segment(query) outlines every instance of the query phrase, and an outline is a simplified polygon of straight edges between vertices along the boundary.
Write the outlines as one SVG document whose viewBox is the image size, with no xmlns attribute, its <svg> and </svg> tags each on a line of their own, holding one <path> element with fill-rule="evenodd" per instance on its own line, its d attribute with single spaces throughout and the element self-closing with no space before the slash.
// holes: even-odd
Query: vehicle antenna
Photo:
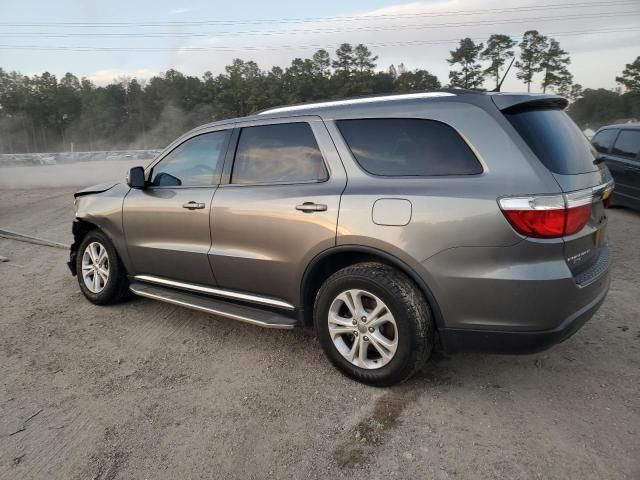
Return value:
<svg viewBox="0 0 640 480">
<path fill-rule="evenodd" d="M 501 87 L 511 68 L 515 60 L 515 57 L 513 57 L 510 63 L 501 80 L 498 85 L 492 92 L 499 92 L 501 91 Z"/>
</svg>

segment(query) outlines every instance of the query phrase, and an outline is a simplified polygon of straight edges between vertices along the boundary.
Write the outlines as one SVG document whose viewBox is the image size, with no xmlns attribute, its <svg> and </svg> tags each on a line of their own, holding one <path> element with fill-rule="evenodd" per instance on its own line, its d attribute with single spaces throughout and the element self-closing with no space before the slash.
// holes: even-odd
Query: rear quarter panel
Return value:
<svg viewBox="0 0 640 480">
<path fill-rule="evenodd" d="M 475 105 L 456 102 L 426 102 L 422 105 L 409 105 L 401 109 L 378 108 L 359 112 L 355 109 L 327 120 L 328 127 L 345 165 L 349 180 L 342 198 L 338 226 L 337 245 L 356 244 L 382 249 L 419 268 L 421 262 L 446 249 L 464 246 L 507 246 L 516 244 L 523 239 L 509 225 L 497 206 L 497 197 L 532 192 L 558 193 L 559 186 L 550 173 L 539 164 L 527 160 L 509 135 L 489 112 Z M 453 127 L 470 146 L 483 166 L 484 171 L 481 175 L 427 177 L 382 177 L 369 175 L 359 167 L 342 137 L 334 120 L 365 117 L 422 118 L 441 121 Z M 407 226 L 376 225 L 371 218 L 373 205 L 379 198 L 404 198 L 412 203 L 412 218 Z"/>
</svg>

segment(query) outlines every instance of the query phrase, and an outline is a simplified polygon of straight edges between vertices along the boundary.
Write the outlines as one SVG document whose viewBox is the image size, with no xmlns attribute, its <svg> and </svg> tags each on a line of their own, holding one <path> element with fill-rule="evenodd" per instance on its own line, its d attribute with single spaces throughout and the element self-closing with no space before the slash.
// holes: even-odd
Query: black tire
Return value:
<svg viewBox="0 0 640 480">
<path fill-rule="evenodd" d="M 414 282 L 401 272 L 388 265 L 372 262 L 366 262 L 353 265 L 340 270 L 327 279 L 318 292 L 314 306 L 314 323 L 320 343 L 329 360 L 344 374 L 363 383 L 378 387 L 390 386 L 405 381 L 418 371 L 429 358 L 434 344 L 434 327 L 429 307 L 422 293 Z M 386 365 L 373 369 L 362 368 L 353 364 L 338 351 L 329 333 L 328 316 L 331 305 L 337 296 L 349 289 L 357 289 L 364 290 L 378 297 L 391 311 L 397 326 L 397 348 L 392 358 Z"/>
<path fill-rule="evenodd" d="M 85 297 L 91 302 L 98 305 L 103 305 L 114 304 L 122 301 L 129 296 L 129 283 L 127 277 L 126 271 L 111 241 L 104 233 L 99 230 L 90 230 L 80 243 L 76 257 L 76 269 L 78 281 L 81 290 Z M 88 246 L 94 242 L 101 244 L 106 250 L 108 259 L 109 271 L 108 279 L 100 292 L 95 293 L 90 290 L 85 283 L 82 271 L 82 261 L 84 253 Z"/>
</svg>

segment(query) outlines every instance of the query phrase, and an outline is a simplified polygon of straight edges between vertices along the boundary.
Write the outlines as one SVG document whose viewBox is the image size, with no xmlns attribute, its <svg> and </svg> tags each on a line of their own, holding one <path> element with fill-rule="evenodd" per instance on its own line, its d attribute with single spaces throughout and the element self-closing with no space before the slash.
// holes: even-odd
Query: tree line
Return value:
<svg viewBox="0 0 640 480">
<path fill-rule="evenodd" d="M 502 71 L 506 63 L 515 56 L 514 47 L 519 46 L 519 55 L 515 63 L 517 78 L 527 85 L 527 91 L 530 91 L 535 75 L 541 73 L 542 77 L 541 87 L 542 91 L 552 90 L 565 95 L 570 94 L 573 83 L 573 77 L 567 68 L 571 61 L 568 53 L 561 48 L 557 40 L 541 35 L 537 30 L 531 30 L 524 33 L 522 40 L 519 44 L 508 35 L 496 34 L 491 35 L 485 44 L 481 43 L 476 44 L 471 38 L 462 39 L 457 49 L 450 52 L 451 56 L 447 60 L 449 64 L 460 69 L 449 71 L 449 86 L 470 89 L 477 89 L 482 87 L 487 76 L 491 78 L 497 88 L 500 83 Z M 488 62 L 488 66 L 483 66 L 482 61 Z"/>
<path fill-rule="evenodd" d="M 105 86 L 96 86 L 90 80 L 68 73 L 59 79 L 50 73 L 28 76 L 0 69 L 0 152 L 30 152 L 64 150 L 99 150 L 159 148 L 193 126 L 215 120 L 246 115 L 270 107 L 287 104 L 360 95 L 431 90 L 442 88 L 440 80 L 426 69 L 409 70 L 402 64 L 392 65 L 385 71 L 376 70 L 378 57 L 365 45 L 344 43 L 332 55 L 324 49 L 317 50 L 310 58 L 296 58 L 284 69 L 276 66 L 264 71 L 255 62 L 235 59 L 217 76 L 208 71 L 201 77 L 186 75 L 173 69 L 143 81 L 126 77 Z M 508 35 L 492 34 L 486 43 L 476 43 L 470 38 L 463 38 L 447 59 L 452 68 L 447 86 L 455 88 L 482 89 L 486 78 L 497 86 L 509 61 L 515 58 L 516 75 L 530 89 L 537 74 L 542 78 L 540 86 L 543 91 L 554 91 L 574 99 L 589 92 L 574 84 L 568 69 L 570 58 L 557 41 L 541 35 L 536 31 L 527 31 L 518 45 Z M 640 57 L 616 79 L 631 92 L 639 92 Z M 516 58 L 515 46 L 520 49 Z"/>
</svg>

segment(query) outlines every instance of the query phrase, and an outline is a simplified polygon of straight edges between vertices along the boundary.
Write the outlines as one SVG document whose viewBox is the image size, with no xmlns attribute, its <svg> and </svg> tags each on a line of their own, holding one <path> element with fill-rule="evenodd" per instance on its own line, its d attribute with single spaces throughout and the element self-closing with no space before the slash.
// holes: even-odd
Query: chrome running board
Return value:
<svg viewBox="0 0 640 480">
<path fill-rule="evenodd" d="M 232 291 L 192 284 L 149 275 L 135 275 L 134 280 L 141 282 L 150 283 L 208 295 L 223 297 L 243 302 L 254 303 L 287 310 L 293 310 L 296 308 L 291 304 L 277 299 L 255 295 Z"/>
<path fill-rule="evenodd" d="M 192 293 L 177 290 L 170 288 L 133 281 L 130 285 L 130 289 L 134 294 L 144 297 L 200 311 L 207 313 L 232 319 L 266 328 L 285 329 L 293 329 L 297 323 L 295 319 L 281 314 L 253 307 L 231 303 Z"/>
</svg>

